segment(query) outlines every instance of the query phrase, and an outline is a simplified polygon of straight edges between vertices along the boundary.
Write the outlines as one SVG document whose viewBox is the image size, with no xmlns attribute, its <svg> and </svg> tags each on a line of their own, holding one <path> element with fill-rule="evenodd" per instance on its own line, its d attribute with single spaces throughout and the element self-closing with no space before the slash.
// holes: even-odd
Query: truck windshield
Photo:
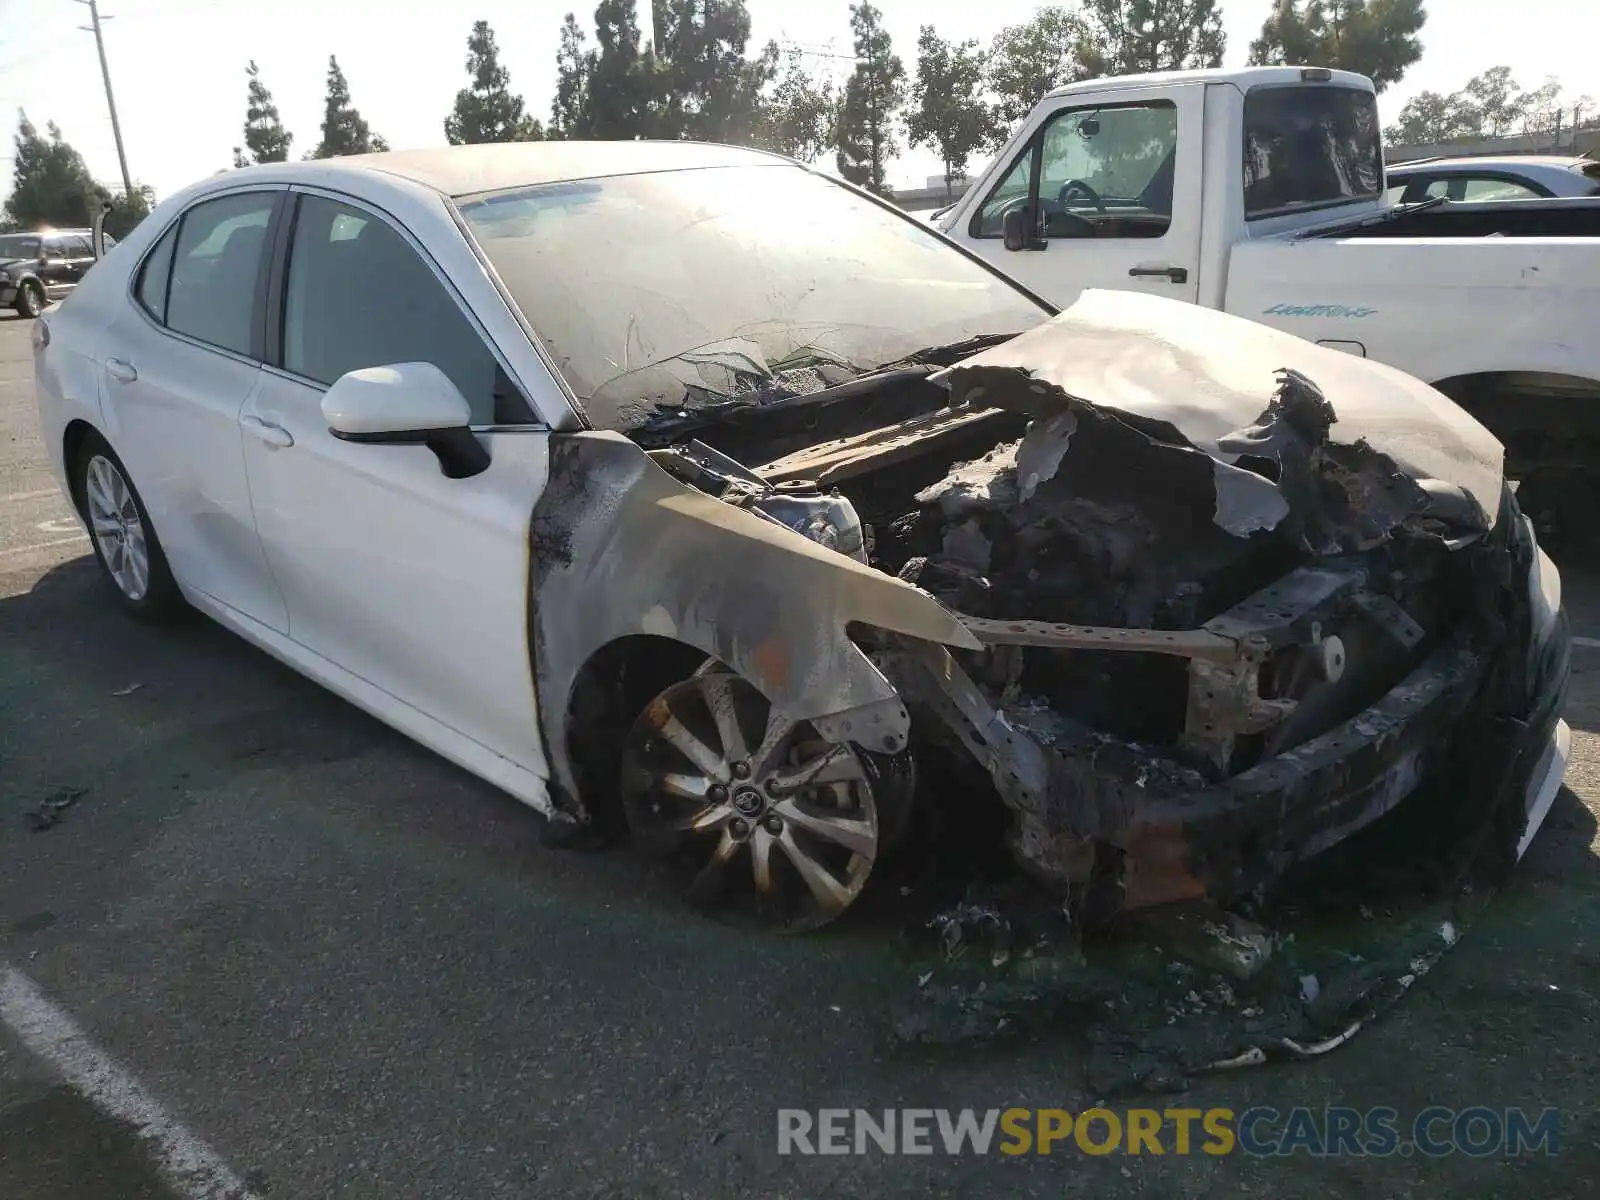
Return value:
<svg viewBox="0 0 1600 1200">
<path fill-rule="evenodd" d="M 730 395 L 803 365 L 848 378 L 931 346 L 1031 328 L 1049 315 L 1039 305 L 975 260 L 948 245 L 924 224 L 881 207 L 814 173 L 776 163 L 666 171 L 587 179 L 459 198 L 455 202 L 479 244 L 596 427 L 622 431 L 638 428 L 657 407 L 684 403 L 684 395 Z"/>
<path fill-rule="evenodd" d="M 1307 209 L 1377 199 L 1383 184 L 1381 136 L 1374 93 L 1356 88 L 1301 83 L 1252 88 L 1244 101 L 1244 204 L 1247 220 Z"/>
</svg>

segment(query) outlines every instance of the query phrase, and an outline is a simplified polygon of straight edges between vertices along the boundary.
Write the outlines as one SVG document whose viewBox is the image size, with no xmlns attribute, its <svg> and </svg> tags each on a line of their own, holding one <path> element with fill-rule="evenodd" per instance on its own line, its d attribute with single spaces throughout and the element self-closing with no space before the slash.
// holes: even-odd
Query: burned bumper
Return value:
<svg viewBox="0 0 1600 1200">
<path fill-rule="evenodd" d="M 1410 798 L 1432 797 L 1444 822 L 1481 821 L 1498 831 L 1508 862 L 1521 855 L 1560 784 L 1568 737 L 1559 719 L 1570 672 L 1570 639 L 1557 585 L 1553 608 L 1540 612 L 1532 537 L 1508 496 L 1498 547 L 1482 546 L 1483 572 L 1511 578 L 1485 589 L 1491 611 L 1431 647 L 1401 609 L 1370 588 L 1361 569 L 1333 564 L 1301 569 L 1197 630 L 1171 631 L 1103 629 L 1032 622 L 970 621 L 976 635 L 992 647 L 1113 648 L 1188 658 L 1188 722 L 1177 752 L 1153 750 L 1088 727 L 1043 706 L 992 695 L 943 647 L 902 643 L 883 663 L 908 698 L 934 713 L 983 766 L 1014 814 L 1012 852 L 1033 874 L 1066 886 L 1113 879 L 1118 909 L 1205 898 L 1224 904 L 1330 848 Z M 1325 632 L 1353 619 L 1385 632 L 1397 656 L 1410 647 L 1413 666 L 1375 701 L 1314 734 L 1229 773 L 1226 764 L 1244 738 L 1265 737 L 1294 719 L 1295 703 L 1261 696 L 1261 670 L 1275 653 L 1294 649 L 1329 659 L 1339 638 Z M 1532 595 L 1509 579 L 1535 580 Z"/>
</svg>

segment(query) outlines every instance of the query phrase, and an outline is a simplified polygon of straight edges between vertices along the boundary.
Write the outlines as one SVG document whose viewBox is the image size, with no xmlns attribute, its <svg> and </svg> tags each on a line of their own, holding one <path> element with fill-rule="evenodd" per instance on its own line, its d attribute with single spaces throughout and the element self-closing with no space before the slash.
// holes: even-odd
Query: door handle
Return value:
<svg viewBox="0 0 1600 1200">
<path fill-rule="evenodd" d="M 1183 284 L 1187 282 L 1188 272 L 1186 268 L 1165 266 L 1136 266 L 1129 269 L 1128 274 L 1132 277 L 1144 277 L 1165 276 L 1171 282 L 1175 284 Z"/>
<path fill-rule="evenodd" d="M 123 383 L 130 383 L 138 379 L 137 369 L 130 363 L 115 357 L 109 357 L 105 363 L 106 372 L 114 379 Z"/>
<path fill-rule="evenodd" d="M 295 443 L 291 434 L 281 426 L 267 421 L 257 416 L 250 415 L 241 418 L 241 427 L 247 432 L 271 447 L 280 448 L 290 447 Z"/>
</svg>

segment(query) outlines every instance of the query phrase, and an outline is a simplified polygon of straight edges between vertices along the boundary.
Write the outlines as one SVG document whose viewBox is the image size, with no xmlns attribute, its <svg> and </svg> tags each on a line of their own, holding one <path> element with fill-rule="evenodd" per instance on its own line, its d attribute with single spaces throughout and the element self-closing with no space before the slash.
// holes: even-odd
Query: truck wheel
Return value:
<svg viewBox="0 0 1600 1200">
<path fill-rule="evenodd" d="M 21 284 L 15 303 L 16 312 L 24 318 L 33 319 L 39 316 L 44 306 L 44 297 L 42 289 L 38 283 L 30 280 Z"/>
</svg>

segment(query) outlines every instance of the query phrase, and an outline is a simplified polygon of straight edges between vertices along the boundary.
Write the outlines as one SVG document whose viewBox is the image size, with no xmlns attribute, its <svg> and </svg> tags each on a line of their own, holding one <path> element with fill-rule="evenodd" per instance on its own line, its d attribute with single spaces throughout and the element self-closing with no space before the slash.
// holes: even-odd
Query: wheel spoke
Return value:
<svg viewBox="0 0 1600 1200">
<path fill-rule="evenodd" d="M 120 529 L 120 525 L 112 518 L 99 512 L 95 506 L 91 504 L 91 522 L 92 530 L 97 537 L 106 537 L 116 534 Z"/>
<path fill-rule="evenodd" d="M 92 510 L 101 516 L 109 518 L 114 517 L 115 509 L 111 501 L 105 476 L 106 466 L 104 460 L 97 458 L 91 461 L 86 480 L 88 496 Z"/>
<path fill-rule="evenodd" d="M 778 840 L 779 845 L 794 866 L 819 906 L 828 911 L 840 911 L 850 903 L 851 897 L 849 889 L 832 875 L 825 867 L 810 856 L 794 839 L 789 829 L 785 828 Z"/>
<path fill-rule="evenodd" d="M 690 899 L 699 904 L 714 898 L 722 881 L 726 866 L 738 849 L 739 844 L 728 830 L 724 830 L 722 837 L 712 856 L 700 870 L 690 888 Z"/>
<path fill-rule="evenodd" d="M 772 847 L 776 840 L 765 828 L 757 827 L 751 837 L 752 864 L 755 888 L 762 897 L 771 897 L 774 893 L 774 883 L 771 872 L 770 856 Z"/>
<path fill-rule="evenodd" d="M 734 817 L 735 811 L 731 806 L 723 804 L 705 806 L 674 821 L 672 825 L 672 829 L 683 832 L 704 833 L 723 828 Z"/>
<path fill-rule="evenodd" d="M 746 759 L 749 752 L 744 733 L 741 727 L 735 701 L 734 676 L 718 672 L 702 676 L 702 693 L 714 721 L 725 758 L 733 762 Z"/>
<path fill-rule="evenodd" d="M 650 790 L 673 796 L 705 803 L 709 789 L 712 784 L 710 780 L 701 775 L 670 772 L 655 774 L 641 772 Z"/>
<path fill-rule="evenodd" d="M 754 774 L 760 776 L 769 770 L 772 763 L 783 750 L 796 729 L 796 722 L 783 714 L 774 705 L 769 712 L 768 720 L 761 743 L 751 756 L 751 764 Z"/>
<path fill-rule="evenodd" d="M 822 812 L 795 799 L 786 799 L 775 806 L 774 811 L 786 821 L 816 836 L 870 859 L 875 856 L 878 834 L 871 823 L 854 818 Z"/>
<path fill-rule="evenodd" d="M 148 561 L 142 538 L 134 539 L 130 534 L 130 543 L 127 551 L 132 585 L 128 592 L 130 599 L 142 599 L 148 587 Z"/>
<path fill-rule="evenodd" d="M 110 477 L 110 495 L 115 507 L 115 512 L 126 520 L 136 519 L 136 512 L 131 502 L 131 497 L 125 482 L 119 474 L 113 470 Z"/>
<path fill-rule="evenodd" d="M 857 758 L 846 746 L 835 745 L 806 764 L 772 773 L 771 782 L 779 791 L 792 792 L 806 787 L 862 781 L 864 774 Z"/>
<path fill-rule="evenodd" d="M 677 750 L 705 776 L 725 782 L 729 776 L 725 760 L 696 736 L 668 709 L 662 704 L 656 725 L 658 734 Z"/>
</svg>

